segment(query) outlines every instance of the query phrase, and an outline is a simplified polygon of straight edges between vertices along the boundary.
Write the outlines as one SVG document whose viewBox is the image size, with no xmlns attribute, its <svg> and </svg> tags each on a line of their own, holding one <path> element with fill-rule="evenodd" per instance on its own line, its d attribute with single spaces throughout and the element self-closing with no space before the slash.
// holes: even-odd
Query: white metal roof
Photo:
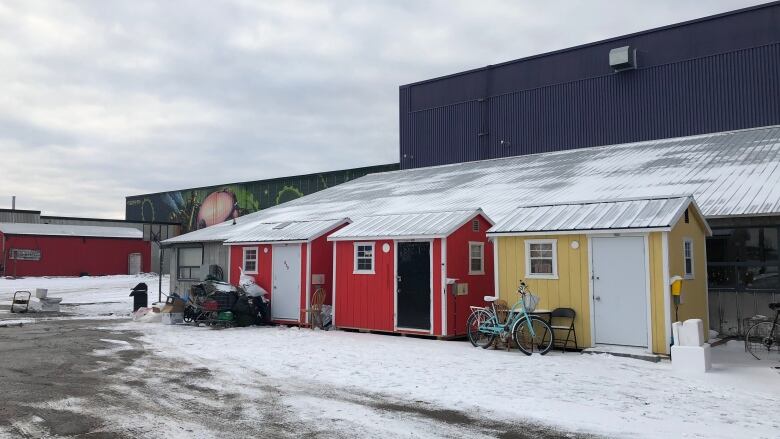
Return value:
<svg viewBox="0 0 780 439">
<path fill-rule="evenodd" d="M 238 218 L 238 223 L 266 222 L 347 217 L 355 221 L 364 216 L 395 214 L 401 212 L 461 209 L 465 206 L 481 208 L 498 223 L 520 206 L 579 202 L 583 200 L 608 201 L 630 198 L 693 195 L 705 217 L 713 217 L 780 214 L 780 125 L 761 128 L 548 153 L 371 174 L 280 205 Z M 228 239 L 233 230 L 228 222 L 174 238 L 180 242 Z"/>
<path fill-rule="evenodd" d="M 689 206 L 696 206 L 691 197 L 662 197 L 614 201 L 553 204 L 521 207 L 490 229 L 488 233 L 492 235 L 583 231 L 640 230 L 668 230 L 675 224 Z"/>
<path fill-rule="evenodd" d="M 438 237 L 446 237 L 455 231 L 465 223 L 480 214 L 485 214 L 479 209 L 425 212 L 404 213 L 385 215 L 374 215 L 361 217 L 349 225 L 335 232 L 328 237 L 329 240 L 349 240 L 387 238 Z"/>
<path fill-rule="evenodd" d="M 334 220 L 297 221 L 287 222 L 263 223 L 255 223 L 250 227 L 236 233 L 230 238 L 224 241 L 229 244 L 242 243 L 266 243 L 277 242 L 306 241 L 314 239 L 343 224 L 350 221 L 347 219 L 340 219 Z"/>
<path fill-rule="evenodd" d="M 93 237 L 116 238 L 142 239 L 143 235 L 142 231 L 134 228 L 126 227 L 89 226 L 73 225 L 52 224 L 32 223 L 0 223 L 0 232 L 11 235 L 32 235 L 55 236 Z"/>
</svg>

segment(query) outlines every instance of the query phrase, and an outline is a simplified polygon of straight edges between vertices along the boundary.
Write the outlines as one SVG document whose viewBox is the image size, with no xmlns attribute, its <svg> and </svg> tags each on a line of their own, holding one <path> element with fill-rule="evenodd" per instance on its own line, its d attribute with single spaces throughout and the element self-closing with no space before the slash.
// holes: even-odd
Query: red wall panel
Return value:
<svg viewBox="0 0 780 439">
<path fill-rule="evenodd" d="M 326 293 L 325 304 L 332 304 L 333 243 L 327 240 L 327 236 L 342 227 L 338 227 L 327 234 L 314 240 L 309 244 L 301 244 L 301 293 L 300 306 L 302 310 L 308 308 L 306 289 L 307 283 L 311 282 L 311 278 L 307 279 L 308 252 L 311 251 L 311 274 L 322 274 L 326 277 L 324 286 Z M 230 278 L 232 284 L 237 285 L 240 277 L 240 269 L 243 265 L 243 247 L 258 247 L 258 274 L 251 275 L 259 285 L 268 291 L 270 298 L 272 290 L 272 269 L 273 246 L 269 244 L 231 245 L 231 257 Z M 316 286 L 312 285 L 309 293 L 313 294 Z"/>
<path fill-rule="evenodd" d="M 248 247 L 258 247 L 258 273 L 250 276 L 254 278 L 256 283 L 267 291 L 270 297 L 272 290 L 272 257 L 273 247 L 270 245 L 258 244 L 256 245 L 237 245 L 231 246 L 230 253 L 230 283 L 234 285 L 238 285 L 240 276 L 240 268 L 243 267 L 243 248 Z"/>
<path fill-rule="evenodd" d="M 357 328 L 386 331 L 394 331 L 395 298 L 394 291 L 394 270 L 395 258 L 393 241 L 385 240 L 372 241 L 375 245 L 374 274 L 354 274 L 354 243 L 350 241 L 336 241 L 336 302 L 335 325 L 340 327 Z M 382 252 L 383 244 L 389 244 L 390 250 L 386 253 Z"/>
<path fill-rule="evenodd" d="M 458 279 L 459 283 L 468 283 L 469 294 L 464 296 L 454 296 L 451 292 L 447 291 L 447 335 L 461 335 L 466 333 L 466 321 L 470 312 L 470 306 L 484 306 L 485 303 L 483 297 L 494 293 L 493 257 L 493 244 L 487 240 L 486 232 L 490 227 L 489 222 L 483 217 L 479 215 L 480 226 L 477 232 L 473 231 L 471 221 L 465 224 L 447 238 L 447 277 Z M 469 275 L 469 242 L 484 242 L 484 275 Z"/>
<path fill-rule="evenodd" d="M 128 256 L 132 253 L 142 253 L 142 271 L 150 272 L 151 247 L 149 242 L 138 239 L 50 236 L 22 235 L 5 235 L 5 247 L 1 251 L 3 264 L 6 268 L 5 274 L 16 276 L 77 276 L 83 273 L 91 275 L 112 275 L 128 273 Z M 11 260 L 9 252 L 11 248 L 41 250 L 41 260 L 35 261 Z"/>
<path fill-rule="evenodd" d="M 332 295 L 333 255 L 333 242 L 327 240 L 327 235 L 312 241 L 311 246 L 311 275 L 320 274 L 324 275 L 325 281 L 323 287 L 326 293 L 325 304 L 332 304 Z M 315 292 L 316 286 L 311 284 L 311 295 Z"/>
</svg>

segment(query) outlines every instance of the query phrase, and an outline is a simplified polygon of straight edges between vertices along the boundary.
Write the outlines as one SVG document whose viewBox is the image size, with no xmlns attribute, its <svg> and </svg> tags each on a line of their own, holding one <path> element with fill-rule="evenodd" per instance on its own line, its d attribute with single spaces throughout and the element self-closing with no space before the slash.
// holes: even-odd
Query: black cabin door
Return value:
<svg viewBox="0 0 780 439">
<path fill-rule="evenodd" d="M 398 242 L 397 247 L 397 327 L 402 328 L 425 330 L 431 330 L 431 275 L 430 242 Z"/>
</svg>

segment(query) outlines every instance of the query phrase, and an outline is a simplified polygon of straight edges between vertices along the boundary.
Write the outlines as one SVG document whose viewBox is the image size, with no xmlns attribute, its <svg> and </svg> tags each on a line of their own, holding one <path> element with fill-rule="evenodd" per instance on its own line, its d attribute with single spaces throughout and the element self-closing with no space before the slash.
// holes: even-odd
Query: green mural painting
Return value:
<svg viewBox="0 0 780 439">
<path fill-rule="evenodd" d="M 181 223 L 183 233 L 202 228 L 295 199 L 363 176 L 371 173 L 391 171 L 399 168 L 398 164 L 391 164 L 322 173 L 208 187 L 197 188 L 126 197 L 126 219 L 134 221 L 160 221 Z"/>
</svg>

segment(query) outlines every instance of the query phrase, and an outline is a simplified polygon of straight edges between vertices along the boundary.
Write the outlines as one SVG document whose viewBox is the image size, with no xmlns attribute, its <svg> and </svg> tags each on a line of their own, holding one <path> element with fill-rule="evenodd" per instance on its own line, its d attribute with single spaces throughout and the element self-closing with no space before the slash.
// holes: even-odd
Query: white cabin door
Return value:
<svg viewBox="0 0 780 439">
<path fill-rule="evenodd" d="M 272 318 L 276 320 L 285 320 L 298 321 L 300 317 L 301 281 L 301 247 L 298 243 L 288 245 L 274 245 L 272 252 L 272 268 L 273 276 L 271 302 L 271 310 Z"/>
<path fill-rule="evenodd" d="M 141 273 L 141 267 L 142 255 L 139 253 L 132 253 L 128 255 L 128 275 L 136 275 Z"/>
<path fill-rule="evenodd" d="M 592 237 L 592 281 L 595 340 L 596 344 L 608 344 L 647 347 L 648 340 L 647 313 L 647 269 L 645 265 L 645 252 L 644 237 Z"/>
</svg>

